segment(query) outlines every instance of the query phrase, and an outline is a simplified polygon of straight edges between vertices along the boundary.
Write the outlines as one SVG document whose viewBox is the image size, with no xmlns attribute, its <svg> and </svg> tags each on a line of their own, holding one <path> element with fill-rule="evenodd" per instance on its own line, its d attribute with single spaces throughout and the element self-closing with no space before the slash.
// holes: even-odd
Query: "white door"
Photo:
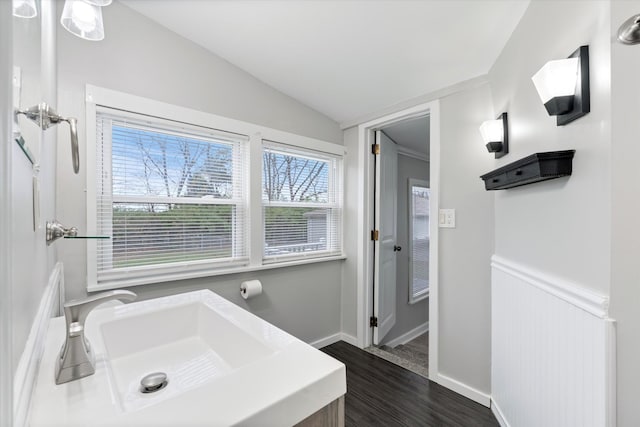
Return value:
<svg viewBox="0 0 640 427">
<path fill-rule="evenodd" d="M 378 345 L 396 322 L 396 254 L 395 250 L 396 242 L 397 182 L 397 149 L 396 144 L 380 131 L 376 131 L 376 143 L 380 145 L 380 153 L 376 159 L 375 224 L 375 228 L 379 231 L 378 240 L 374 242 L 375 248 L 374 273 L 374 315 L 377 319 L 377 325 L 374 329 L 373 342 Z"/>
</svg>

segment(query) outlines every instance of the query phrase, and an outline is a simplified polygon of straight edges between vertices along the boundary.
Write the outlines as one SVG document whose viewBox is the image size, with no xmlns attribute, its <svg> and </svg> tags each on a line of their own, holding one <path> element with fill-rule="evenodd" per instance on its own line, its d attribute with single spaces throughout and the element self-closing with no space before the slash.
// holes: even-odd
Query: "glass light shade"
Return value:
<svg viewBox="0 0 640 427">
<path fill-rule="evenodd" d="M 84 0 L 85 2 L 95 6 L 104 7 L 110 5 L 112 2 L 112 0 Z"/>
<path fill-rule="evenodd" d="M 547 62 L 532 78 L 534 84 L 543 103 L 544 104 L 555 97 L 570 96 L 574 96 L 578 75 L 578 68 L 579 62 L 578 58 L 567 58 L 569 59 L 556 60 Z"/>
<path fill-rule="evenodd" d="M 489 120 L 482 123 L 480 127 L 480 132 L 485 143 L 494 142 L 503 142 L 504 138 L 503 119 L 498 119 L 496 120 Z"/>
<path fill-rule="evenodd" d="M 32 18 L 37 16 L 37 9 L 35 0 L 12 0 L 13 14 L 14 16 L 22 18 Z"/>
<path fill-rule="evenodd" d="M 88 3 L 83 0 L 66 0 L 60 22 L 65 29 L 77 36 L 86 40 L 97 41 L 104 39 L 104 28 L 101 8 L 97 6 Z"/>
</svg>

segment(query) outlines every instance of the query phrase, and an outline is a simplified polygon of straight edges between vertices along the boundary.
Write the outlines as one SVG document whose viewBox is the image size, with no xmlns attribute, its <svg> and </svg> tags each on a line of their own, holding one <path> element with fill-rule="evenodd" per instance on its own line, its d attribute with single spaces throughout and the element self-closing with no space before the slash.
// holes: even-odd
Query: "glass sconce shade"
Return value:
<svg viewBox="0 0 640 427">
<path fill-rule="evenodd" d="M 572 110 L 573 106 L 573 100 L 576 90 L 576 86 L 578 79 L 579 58 L 575 57 L 566 59 L 550 61 L 545 64 L 532 78 L 534 84 L 541 100 L 545 106 L 550 115 L 557 115 L 564 114 Z"/>
<path fill-rule="evenodd" d="M 85 2 L 95 6 L 104 7 L 110 5 L 112 2 L 112 0 L 84 0 Z"/>
<path fill-rule="evenodd" d="M 32 18 L 37 16 L 37 9 L 36 5 L 35 0 L 12 0 L 13 14 L 14 16 L 22 18 Z"/>
<path fill-rule="evenodd" d="M 589 68 L 589 45 L 582 45 L 566 59 L 549 61 L 531 78 L 549 115 L 556 116 L 556 126 L 563 126 L 589 113 L 590 109 Z"/>
<path fill-rule="evenodd" d="M 104 28 L 101 7 L 91 4 L 82 0 L 66 0 L 61 19 L 61 23 L 64 28 L 73 34 L 86 40 L 97 41 L 104 39 Z"/>
<path fill-rule="evenodd" d="M 506 112 L 500 115 L 498 119 L 494 120 L 489 120 L 482 123 L 479 129 L 488 151 L 495 154 L 495 158 L 500 158 L 508 154 L 509 150 L 507 124 L 508 122 Z"/>
<path fill-rule="evenodd" d="M 496 120 L 489 120 L 482 123 L 480 127 L 480 132 L 485 143 L 494 142 L 502 142 L 504 138 L 503 122 L 501 118 Z"/>
</svg>

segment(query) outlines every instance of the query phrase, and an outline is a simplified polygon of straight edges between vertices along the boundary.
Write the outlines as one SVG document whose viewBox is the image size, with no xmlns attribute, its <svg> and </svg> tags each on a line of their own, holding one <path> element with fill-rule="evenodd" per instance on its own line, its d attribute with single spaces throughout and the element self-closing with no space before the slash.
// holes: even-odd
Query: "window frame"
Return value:
<svg viewBox="0 0 640 427">
<path fill-rule="evenodd" d="M 414 178 L 408 178 L 408 196 L 407 200 L 408 231 L 409 232 L 407 241 L 408 245 L 409 268 L 408 283 L 408 290 L 409 304 L 415 304 L 429 297 L 430 290 L 429 277 L 427 274 L 427 287 L 425 291 L 415 293 L 413 280 L 414 280 L 413 233 L 413 187 L 420 187 L 431 189 L 428 181 Z M 430 226 L 428 226 L 426 231 L 430 232 Z M 427 257 L 427 262 L 429 261 L 429 257 Z M 432 220 L 429 217 L 429 222 Z"/>
<path fill-rule="evenodd" d="M 100 108 L 107 108 L 124 114 L 128 112 L 181 124 L 191 125 L 206 128 L 216 132 L 245 136 L 248 140 L 245 160 L 247 173 L 245 179 L 246 203 L 246 227 L 248 261 L 239 265 L 220 262 L 195 262 L 202 264 L 202 268 L 194 269 L 186 262 L 172 263 L 165 266 L 161 264 L 146 268 L 155 272 L 135 277 L 120 277 L 104 282 L 97 282 L 97 240 L 87 239 L 87 291 L 94 291 L 150 284 L 194 278 L 263 270 L 312 263 L 345 259 L 343 244 L 339 255 L 290 259 L 265 263 L 263 259 L 263 247 L 262 158 L 263 141 L 276 141 L 281 144 L 342 157 L 346 154 L 342 145 L 278 130 L 251 123 L 225 117 L 91 85 L 86 85 L 85 100 L 86 138 L 86 186 L 87 200 L 86 207 L 87 221 L 86 236 L 95 236 L 97 228 L 97 180 L 95 164 L 96 160 L 96 142 L 97 113 Z M 343 178 L 345 161 L 340 161 L 340 174 Z M 344 225 L 344 209 L 341 213 L 341 229 Z M 341 195 L 344 191 L 344 178 L 342 182 Z"/>
<path fill-rule="evenodd" d="M 269 207 L 329 209 L 332 214 L 327 216 L 327 249 L 321 250 L 279 255 L 266 255 L 264 246 L 266 242 L 266 228 L 263 216 L 262 225 L 263 234 L 262 238 L 263 246 L 262 260 L 263 264 L 269 264 L 301 259 L 309 259 L 335 256 L 335 250 L 330 249 L 335 243 L 342 252 L 343 247 L 342 230 L 344 217 L 343 212 L 343 196 L 344 191 L 343 176 L 343 157 L 338 155 L 300 147 L 295 147 L 275 141 L 263 139 L 262 148 L 262 156 L 267 149 L 275 153 L 313 160 L 324 161 L 335 168 L 328 175 L 327 185 L 329 198 L 328 203 L 316 202 L 284 201 L 268 201 L 261 197 L 263 209 Z M 336 236 L 330 234 L 330 229 L 336 229 Z M 336 219 L 337 214 L 340 218 Z M 337 220 L 338 224 L 334 225 Z M 332 238 L 336 240 L 328 240 Z"/>
<path fill-rule="evenodd" d="M 96 110 L 96 116 L 101 115 L 107 120 L 112 119 L 122 122 L 129 122 L 127 128 L 145 131 L 155 131 L 166 135 L 187 136 L 192 133 L 192 138 L 204 140 L 218 138 L 232 148 L 234 161 L 246 159 L 248 136 L 207 130 L 200 127 L 196 129 L 194 125 L 177 125 L 166 119 L 151 117 L 100 106 Z M 185 270 L 210 269 L 217 265 L 248 265 L 248 236 L 242 232 L 232 234 L 232 252 L 236 251 L 240 248 L 246 248 L 246 255 L 234 254 L 230 257 L 179 261 L 171 263 L 162 263 L 116 268 L 98 275 L 106 281 L 117 281 L 123 278 L 158 276 L 172 271 L 177 267 Z M 245 177 L 237 176 L 238 168 L 234 167 L 232 180 L 234 189 L 234 197 L 227 199 L 216 198 L 204 199 L 176 196 L 172 197 L 136 195 L 118 195 L 113 193 L 113 186 L 102 191 L 107 194 L 108 204 L 143 204 L 150 203 L 163 204 L 202 205 L 217 206 L 226 205 L 235 206 L 239 213 L 238 226 L 245 231 L 248 227 L 247 222 L 247 196 Z M 111 150 L 113 146 L 109 145 L 102 160 L 105 178 L 102 182 L 114 180 Z M 109 218 L 113 216 L 113 208 L 104 215 L 102 222 L 109 222 Z M 105 244 L 104 240 L 95 244 Z M 96 139 L 96 144 L 100 144 Z"/>
</svg>

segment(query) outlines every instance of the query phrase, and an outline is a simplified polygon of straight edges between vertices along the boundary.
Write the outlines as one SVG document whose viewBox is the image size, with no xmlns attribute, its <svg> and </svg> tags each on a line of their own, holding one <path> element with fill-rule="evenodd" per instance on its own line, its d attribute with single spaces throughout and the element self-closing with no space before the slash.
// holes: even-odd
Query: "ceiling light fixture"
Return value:
<svg viewBox="0 0 640 427">
<path fill-rule="evenodd" d="M 33 18 L 37 16 L 37 9 L 36 5 L 35 0 L 13 0 L 12 3 L 13 11 L 13 15 L 17 17 L 24 18 Z"/>
<path fill-rule="evenodd" d="M 84 0 L 66 0 L 64 6 L 61 18 L 61 23 L 63 27 L 71 33 L 83 39 L 93 41 L 99 41 L 104 39 L 104 28 L 103 24 L 102 11 L 101 7 Z"/>
<path fill-rule="evenodd" d="M 531 78 L 541 99 L 549 115 L 557 117 L 557 126 L 565 125 L 588 113 L 590 109 L 589 78 L 589 63 L 588 46 L 582 46 L 566 59 L 549 61 Z"/>
<path fill-rule="evenodd" d="M 480 132 L 485 143 L 488 151 L 495 154 L 495 158 L 500 158 L 508 154 L 508 146 L 507 113 L 505 112 L 500 115 L 497 120 L 489 120 L 482 123 L 480 127 Z"/>
</svg>

